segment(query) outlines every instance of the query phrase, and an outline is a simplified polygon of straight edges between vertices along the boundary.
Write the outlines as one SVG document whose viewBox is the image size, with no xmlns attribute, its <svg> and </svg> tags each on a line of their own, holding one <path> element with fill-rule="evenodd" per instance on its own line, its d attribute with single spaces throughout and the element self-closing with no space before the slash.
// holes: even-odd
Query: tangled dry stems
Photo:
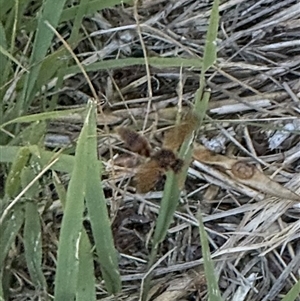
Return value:
<svg viewBox="0 0 300 301">
<path fill-rule="evenodd" d="M 274 149 L 270 149 L 269 137 L 284 125 L 300 118 L 300 58 L 299 54 L 300 8 L 298 1 L 287 0 L 235 1 L 222 1 L 220 8 L 221 19 L 218 37 L 218 62 L 207 74 L 207 86 L 212 90 L 208 113 L 211 118 L 201 130 L 196 142 L 211 146 L 214 141 L 222 141 L 213 149 L 230 156 L 236 156 L 258 164 L 264 173 L 296 193 L 300 194 L 300 179 L 299 168 L 300 152 L 299 125 L 283 143 Z M 287 292 L 299 277 L 300 261 L 300 216 L 299 207 L 289 200 L 266 195 L 262 192 L 251 192 L 248 187 L 237 190 L 236 183 L 222 181 L 222 176 L 215 175 L 217 171 L 198 162 L 190 166 L 186 187 L 167 238 L 161 246 L 159 255 L 164 260 L 156 267 L 153 288 L 153 300 L 197 300 L 205 294 L 205 281 L 201 267 L 201 249 L 195 215 L 200 202 L 214 260 L 224 300 L 279 300 L 281 295 Z M 173 123 L 179 106 L 190 106 L 199 82 L 199 68 L 149 68 L 150 78 L 143 65 L 119 69 L 90 73 L 91 80 L 105 101 L 104 112 L 107 124 L 113 129 L 116 124 L 130 125 L 142 130 L 145 113 L 149 113 L 145 134 L 157 146 L 157 134 Z M 117 169 L 103 181 L 113 220 L 113 228 L 116 245 L 120 253 L 120 265 L 124 286 L 119 300 L 137 300 L 139 287 L 147 262 L 149 240 L 158 209 L 161 192 L 152 192 L 145 197 L 133 194 L 127 189 L 129 173 L 122 169 L 119 174 Z M 198 58 L 202 56 L 211 3 L 207 1 L 158 1 L 144 1 L 138 9 L 139 27 L 148 56 Z M 100 12 L 86 18 L 83 27 L 89 39 L 83 40 L 76 51 L 83 64 L 88 65 L 99 60 L 144 55 L 132 6 L 122 6 Z M 44 216 L 44 268 L 50 284 L 52 279 L 57 233 L 61 219 L 61 210 L 55 201 Z M 64 88 L 60 92 L 60 103 L 62 107 L 85 103 L 90 93 L 86 83 L 81 75 L 65 78 Z M 99 140 L 99 153 L 104 159 L 108 170 L 110 162 L 109 143 L 115 154 L 123 152 L 122 146 L 114 134 L 109 138 L 100 131 Z M 73 140 L 80 129 L 75 119 L 51 124 L 48 135 L 55 142 L 57 129 L 62 133 L 63 128 Z M 25 283 L 21 295 L 32 294 Z M 26 284 L 26 272 L 19 272 L 20 277 Z M 54 80 L 45 92 L 50 95 Z M 16 290 L 15 300 L 23 300 Z M 103 125 L 103 116 L 99 116 L 99 126 Z M 99 296 L 106 296 L 100 292 L 103 284 L 99 284 Z"/>
</svg>

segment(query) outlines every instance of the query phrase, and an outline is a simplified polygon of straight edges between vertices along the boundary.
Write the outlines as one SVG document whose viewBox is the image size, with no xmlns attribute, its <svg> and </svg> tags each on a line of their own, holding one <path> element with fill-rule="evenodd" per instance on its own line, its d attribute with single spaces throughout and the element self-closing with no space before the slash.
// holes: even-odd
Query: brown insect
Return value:
<svg viewBox="0 0 300 301">
<path fill-rule="evenodd" d="M 163 143 L 163 147 L 159 151 L 154 151 L 145 137 L 130 129 L 125 127 L 118 127 L 117 132 L 125 144 L 128 149 L 145 157 L 149 158 L 145 163 L 140 165 L 135 176 L 134 181 L 138 193 L 145 193 L 153 189 L 165 173 L 166 171 L 171 170 L 175 173 L 179 173 L 181 171 L 184 164 L 183 160 L 179 158 L 175 153 L 187 137 L 190 136 L 197 126 L 199 121 L 198 117 L 194 113 L 189 113 L 184 120 L 173 128 L 166 132 Z"/>
</svg>

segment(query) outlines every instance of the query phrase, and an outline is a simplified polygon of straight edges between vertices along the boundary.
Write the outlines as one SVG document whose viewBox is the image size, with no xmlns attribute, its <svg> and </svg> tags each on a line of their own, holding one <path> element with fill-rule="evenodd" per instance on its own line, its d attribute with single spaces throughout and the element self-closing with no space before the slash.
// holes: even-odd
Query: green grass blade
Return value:
<svg viewBox="0 0 300 301">
<path fill-rule="evenodd" d="M 298 282 L 293 285 L 293 286 L 283 299 L 280 301 L 295 301 L 298 297 L 299 299 L 300 291 L 300 280 L 298 280 Z"/>
<path fill-rule="evenodd" d="M 31 280 L 37 289 L 41 290 L 46 291 L 46 282 L 43 273 L 41 263 L 42 265 L 42 255 L 41 234 L 41 230 L 40 219 L 38 209 L 36 204 L 32 202 L 27 202 L 25 212 L 24 240 L 25 252 L 25 256 L 28 270 L 30 274 Z"/>
<path fill-rule="evenodd" d="M 25 206 L 25 217 L 24 234 L 24 238 L 25 256 L 28 270 L 30 274 L 31 280 L 38 290 L 46 292 L 46 282 L 45 278 L 43 274 L 42 265 L 42 250 L 41 229 L 40 218 L 37 205 L 34 201 L 28 201 Z M 26 168 L 22 172 L 21 177 L 22 187 L 24 188 L 34 179 L 35 175 L 32 169 Z M 39 187 L 38 182 L 34 182 L 36 183 L 25 193 L 26 198 L 33 199 L 39 192 Z"/>
<path fill-rule="evenodd" d="M 67 199 L 63 217 L 58 250 L 57 270 L 55 280 L 55 301 L 75 300 L 78 279 L 79 257 L 79 247 L 82 231 L 82 222 L 84 206 L 84 201 L 86 186 L 87 169 L 88 159 L 86 144 L 88 143 L 88 126 L 90 122 L 92 108 L 92 104 L 89 104 L 87 116 L 78 140 L 73 171 L 71 177 L 67 193 Z"/>
<path fill-rule="evenodd" d="M 22 132 L 18 133 L 14 138 L 10 140 L 9 145 L 17 145 L 15 146 L 22 145 L 39 145 L 43 146 L 44 145 L 43 140 L 47 127 L 47 126 L 46 122 L 42 121 L 37 121 L 27 126 L 23 126 Z"/>
<path fill-rule="evenodd" d="M 91 64 L 83 67 L 88 72 L 103 70 L 107 70 L 107 69 L 111 70 L 130 66 L 141 65 L 145 64 L 145 58 L 126 58 L 122 59 L 115 59 L 107 60 Z M 167 67 L 187 67 L 202 68 L 202 60 L 200 59 L 188 58 L 190 59 L 175 57 L 170 58 L 152 57 L 147 58 L 149 65 L 160 68 Z M 77 74 L 82 72 L 78 66 L 73 66 L 65 69 L 65 76 L 72 74 Z"/>
<path fill-rule="evenodd" d="M 132 1 L 130 0 L 96 0 L 92 1 L 89 1 L 85 4 L 83 8 L 86 12 L 86 14 L 90 14 L 96 12 L 94 11 L 102 10 L 106 8 L 112 7 L 116 5 L 118 5 L 122 3 L 127 3 Z M 68 21 L 74 18 L 78 12 L 79 5 L 73 7 L 65 9 L 62 14 L 61 18 L 61 22 Z"/>
<path fill-rule="evenodd" d="M 75 41 L 77 41 L 79 37 L 79 33 L 82 23 L 82 18 L 83 20 L 85 13 L 86 15 L 87 7 L 87 6 L 90 2 L 90 0 L 81 0 L 79 3 L 77 11 L 74 18 L 72 30 L 68 43 L 72 45 Z"/>
<path fill-rule="evenodd" d="M 18 151 L 11 167 L 5 183 L 5 193 L 8 197 L 12 198 L 16 196 L 20 189 L 21 185 L 21 177 L 20 179 L 21 172 L 27 163 L 30 155 L 30 151 L 28 147 L 20 147 Z"/>
<path fill-rule="evenodd" d="M 118 5 L 126 3 L 131 2 L 131 0 L 95 0 L 93 1 L 89 0 L 88 2 L 83 5 L 82 9 L 84 9 L 86 13 L 86 15 L 89 15 L 106 8 L 113 7 L 114 5 Z M 63 22 L 69 21 L 74 19 L 78 12 L 79 7 L 80 3 L 79 4 L 69 8 L 64 9 L 60 19 L 60 23 Z M 37 24 L 37 20 L 33 19 L 32 21 L 26 24 L 24 24 L 26 32 L 27 31 L 33 31 L 35 27 L 36 28 Z"/>
<path fill-rule="evenodd" d="M 50 168 L 57 171 L 68 173 L 71 173 L 73 169 L 75 160 L 74 161 L 74 156 L 70 155 L 62 154 L 58 155 L 59 160 Z M 27 148 L 29 148 L 35 162 L 39 162 L 40 166 L 44 166 L 49 163 L 56 154 L 52 152 L 43 150 L 34 145 Z M 21 147 L 15 146 L 0 146 L 0 152 L 1 154 L 0 158 L 0 162 L 5 163 L 15 162 L 14 161 Z M 98 166 L 101 164 L 98 162 Z"/>
<path fill-rule="evenodd" d="M 91 301 L 96 300 L 95 282 L 94 271 L 93 258 L 93 254 L 91 250 L 92 248 L 90 242 L 86 233 L 86 231 L 83 231 L 79 246 L 79 257 L 78 280 L 77 289 L 76 300 L 81 301 Z M 53 181 L 57 193 L 64 209 L 66 204 L 66 191 L 58 176 L 53 171 Z"/>
<path fill-rule="evenodd" d="M 80 259 L 79 264 L 78 279 L 76 299 L 78 301 L 92 301 L 96 300 L 95 278 L 94 273 L 93 255 L 91 245 L 88 237 L 85 231 L 83 231 L 79 246 L 79 257 Z"/>
<path fill-rule="evenodd" d="M 4 267 L 3 263 L 8 251 L 18 232 L 23 223 L 24 219 L 23 207 L 18 205 L 16 205 L 13 210 L 4 220 L 0 228 L 0 238 L 1 236 L 0 243 L 0 267 Z M 2 204 L 3 200 L 1 200 Z"/>
<path fill-rule="evenodd" d="M 199 88 L 195 95 L 195 106 L 194 110 L 197 112 L 200 117 L 200 122 L 202 123 L 206 113 L 210 96 L 210 92 L 206 91 L 204 93 L 205 81 L 205 74 L 208 69 L 213 66 L 216 61 L 217 57 L 217 53 L 216 42 L 218 30 L 219 22 L 219 0 L 214 0 L 214 1 L 210 17 L 203 57 L 203 65 L 201 71 L 199 83 Z M 214 273 L 214 266 L 210 254 L 209 246 L 207 238 L 202 219 L 201 212 L 198 215 L 199 224 L 199 228 L 205 272 L 208 287 L 209 297 L 209 301 L 222 301 L 220 293 L 217 279 Z"/>
<path fill-rule="evenodd" d="M 205 81 L 205 74 L 208 69 L 213 66 L 216 61 L 217 57 L 217 53 L 216 42 L 218 30 L 219 22 L 219 0 L 214 0 L 214 1 L 209 21 L 203 58 L 203 65 L 201 71 L 199 83 L 199 88 L 196 92 L 195 97 L 195 107 L 194 109 L 200 117 L 200 123 L 202 123 L 206 113 L 210 96 L 210 92 L 206 91 L 204 93 Z M 198 217 L 199 223 L 199 229 L 201 241 L 202 251 L 204 261 L 204 265 L 208 288 L 209 296 L 209 301 L 222 301 L 216 277 L 214 273 L 214 266 L 210 254 L 209 246 L 207 238 L 202 219 L 201 212 Z"/>
<path fill-rule="evenodd" d="M 36 90 L 39 91 L 43 88 L 43 86 L 48 84 L 51 80 L 57 76 L 57 74 L 62 73 L 63 75 L 63 70 L 67 69 L 66 68 L 67 63 L 68 59 L 68 54 L 65 48 L 60 48 L 48 55 L 43 61 L 40 69 L 39 76 L 37 79 L 35 86 Z M 66 58 L 63 61 L 62 58 Z"/>
<path fill-rule="evenodd" d="M 0 64 L 2 71 L 0 74 L 0 88 L 6 83 L 7 79 L 8 72 L 7 72 L 10 67 L 10 63 L 6 55 L 2 52 L 0 52 Z M 7 44 L 5 32 L 4 28 L 1 22 L 0 23 L 0 46 L 6 53 L 7 51 Z M 0 90 L 1 102 L 2 102 L 3 91 Z"/>
<path fill-rule="evenodd" d="M 55 171 L 53 171 L 52 174 L 53 183 L 55 187 L 55 191 L 57 192 L 58 196 L 63 208 L 64 211 L 66 204 L 67 193 L 65 188 Z"/>
<path fill-rule="evenodd" d="M 18 205 L 19 206 L 15 206 L 13 212 L 6 217 L 0 227 L 0 284 L 0 300 L 8 300 L 7 295 L 5 282 L 7 281 L 3 278 L 4 268 L 5 266 L 4 261 L 8 253 L 12 243 L 13 243 L 23 223 L 24 219 L 23 207 Z M 1 204 L 4 200 L 0 200 Z"/>
<path fill-rule="evenodd" d="M 217 38 L 219 22 L 219 0 L 214 0 L 213 5 L 211 12 L 206 38 L 205 49 L 204 47 L 203 63 L 202 72 L 204 73 L 216 62 L 217 56 Z"/>
<path fill-rule="evenodd" d="M 200 78 L 200 86 L 195 95 L 195 103 L 194 112 L 200 117 L 199 126 L 202 123 L 207 109 L 210 94 L 209 92 L 203 93 L 204 87 L 205 73 L 213 64 L 216 60 L 216 40 L 218 27 L 219 17 L 218 9 L 219 1 L 215 0 L 214 3 L 209 23 L 204 54 L 203 62 L 199 60 L 195 65 L 201 65 L 202 67 Z M 175 176 L 171 171 L 167 176 L 167 180 L 165 185 L 164 192 L 158 217 L 153 240 L 153 248 L 151 252 L 149 263 L 149 267 L 153 265 L 157 253 L 158 245 L 164 238 L 167 232 L 167 230 L 171 222 L 179 199 L 180 193 L 178 186 L 178 176 Z M 188 138 L 182 146 L 179 154 L 186 162 L 190 162 L 192 151 L 191 137 Z M 146 300 L 150 282 L 151 274 L 145 279 L 142 300 Z M 184 180 L 187 175 L 187 168 L 179 175 Z M 151 64 L 150 60 L 149 58 L 149 64 Z M 152 64 L 156 62 L 153 60 Z"/>
<path fill-rule="evenodd" d="M 199 95 L 200 95 L 198 99 L 199 102 L 202 98 L 202 94 L 204 90 L 205 84 L 205 74 L 208 69 L 213 66 L 213 65 L 216 61 L 217 57 L 217 38 L 219 22 L 219 0 L 214 0 L 209 21 L 208 29 L 207 31 L 206 40 L 203 57 L 203 63 L 200 76 L 199 85 Z M 197 108 L 198 106 L 197 101 L 195 104 Z"/>
<path fill-rule="evenodd" d="M 30 60 L 30 64 L 31 68 L 30 73 L 26 77 L 25 84 L 23 90 L 21 101 L 19 101 L 21 107 L 17 108 L 20 110 L 19 115 L 21 115 L 22 111 L 26 111 L 31 101 L 33 89 L 40 72 L 41 63 L 44 59 L 51 44 L 51 41 L 53 37 L 53 32 L 47 27 L 45 23 L 46 19 L 55 29 L 57 27 L 66 0 L 45 0 L 41 9 L 38 15 L 38 21 L 35 39 L 33 46 L 32 53 Z"/>
<path fill-rule="evenodd" d="M 201 213 L 199 210 L 198 214 L 199 230 L 202 250 L 202 254 L 204 262 L 204 268 L 207 282 L 209 301 L 222 301 L 222 300 L 219 289 L 217 278 L 214 271 L 214 266 L 213 262 L 211 258 L 208 240 L 207 237 L 207 233 L 206 233 L 202 219 Z"/>
<path fill-rule="evenodd" d="M 1 46 L 1 43 L 0 45 L 0 53 L 5 56 L 13 62 L 22 69 L 26 71 L 27 72 L 29 71 L 23 66 L 22 65 L 19 61 L 12 56 L 5 48 Z"/>
<path fill-rule="evenodd" d="M 45 112 L 36 114 L 29 115 L 18 117 L 14 119 L 4 123 L 0 125 L 0 129 L 4 128 L 8 125 L 18 123 L 27 123 L 39 121 L 43 120 L 60 118 L 75 113 L 83 112 L 83 108 L 77 108 L 75 109 L 74 109 L 58 111 Z"/>
<path fill-rule="evenodd" d="M 74 156 L 65 154 L 59 154 L 58 156 L 59 160 L 50 168 L 59 172 L 72 173 L 75 161 Z M 44 166 L 50 162 L 51 162 L 53 158 L 56 154 L 52 152 L 44 150 L 34 145 L 28 147 L 32 155 L 35 162 L 39 162 L 40 166 Z M 14 162 L 20 148 L 21 147 L 15 146 L 0 146 L 0 162 L 5 163 L 9 163 Z M 98 159 L 97 163 L 97 167 L 100 171 L 102 163 Z"/>
<path fill-rule="evenodd" d="M 14 2 L 13 1 L 9 1 L 1 0 L 0 3 L 1 10 L 0 11 L 0 20 L 2 21 L 3 18 L 9 10 L 11 10 L 14 4 Z"/>
<path fill-rule="evenodd" d="M 93 122 L 90 123 L 89 130 L 89 139 L 87 145 L 88 159 L 89 157 L 88 166 L 89 179 L 87 182 L 86 197 L 86 201 L 94 238 L 99 261 L 100 263 L 103 278 L 105 281 L 105 285 L 109 293 L 117 293 L 121 287 L 121 282 L 118 268 L 117 253 L 114 246 L 108 213 L 106 205 L 106 201 L 101 183 L 101 171 L 98 167 L 97 154 L 96 117 L 93 113 Z"/>
<path fill-rule="evenodd" d="M 203 121 L 207 112 L 210 98 L 210 92 L 208 91 L 201 92 L 200 89 L 197 89 L 195 96 L 195 104 L 194 111 L 196 112 L 199 117 L 199 122 L 201 125 Z"/>
<path fill-rule="evenodd" d="M 174 174 L 175 173 L 170 171 L 167 175 L 167 179 L 165 184 L 163 197 L 161 203 L 159 214 L 157 219 L 155 231 L 153 241 L 154 248 L 157 248 L 158 245 L 165 237 L 170 224 L 172 221 L 174 213 L 178 204 L 179 197 L 180 195 L 180 191 L 178 187 L 178 176 Z"/>
<path fill-rule="evenodd" d="M 174 214 L 177 207 L 180 195 L 179 182 L 184 181 L 187 175 L 188 166 L 187 163 L 180 174 L 176 175 L 171 171 L 167 173 L 167 179 L 165 185 L 162 199 L 153 239 L 153 245 L 150 256 L 148 264 L 148 269 L 154 264 L 156 257 L 159 244 L 165 238 L 168 229 L 173 219 Z M 187 162 L 188 162 L 191 157 L 192 148 L 191 147 L 192 137 L 189 137 L 183 144 L 180 150 L 179 156 Z M 147 300 L 148 294 L 150 287 L 151 273 L 146 278 L 144 282 L 143 294 L 142 295 L 142 301 Z"/>
</svg>

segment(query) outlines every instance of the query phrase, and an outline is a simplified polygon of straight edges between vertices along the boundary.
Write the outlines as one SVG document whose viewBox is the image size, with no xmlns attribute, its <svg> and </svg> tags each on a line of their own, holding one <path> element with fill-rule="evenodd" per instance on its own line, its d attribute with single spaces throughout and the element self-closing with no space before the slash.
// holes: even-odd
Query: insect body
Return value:
<svg viewBox="0 0 300 301">
<path fill-rule="evenodd" d="M 166 133 L 163 144 L 163 148 L 157 151 L 154 151 L 145 137 L 130 129 L 125 127 L 118 127 L 117 132 L 121 138 L 125 143 L 126 147 L 130 150 L 148 158 L 148 159 L 145 163 L 140 165 L 134 179 L 137 190 L 140 193 L 145 193 L 153 189 L 165 173 L 166 171 L 171 170 L 175 173 L 179 173 L 181 171 L 184 164 L 183 160 L 179 158 L 175 153 L 186 138 L 191 135 L 198 125 L 198 119 L 195 114 L 190 114 L 186 120 L 177 125 Z"/>
</svg>

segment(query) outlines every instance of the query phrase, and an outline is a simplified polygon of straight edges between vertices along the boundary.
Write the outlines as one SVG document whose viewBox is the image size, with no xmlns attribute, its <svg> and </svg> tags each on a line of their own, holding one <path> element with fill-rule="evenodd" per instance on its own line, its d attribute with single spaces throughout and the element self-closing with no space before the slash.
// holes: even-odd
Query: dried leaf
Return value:
<svg viewBox="0 0 300 301">
<path fill-rule="evenodd" d="M 213 153 L 202 146 L 197 146 L 194 150 L 193 155 L 194 159 L 206 164 L 215 166 L 220 169 L 234 180 L 257 190 L 264 193 L 281 198 L 288 199 L 296 201 L 300 201 L 300 196 L 289 190 L 276 182 L 272 180 L 261 172 L 255 166 L 243 161 L 229 158 L 225 156 Z"/>
</svg>

